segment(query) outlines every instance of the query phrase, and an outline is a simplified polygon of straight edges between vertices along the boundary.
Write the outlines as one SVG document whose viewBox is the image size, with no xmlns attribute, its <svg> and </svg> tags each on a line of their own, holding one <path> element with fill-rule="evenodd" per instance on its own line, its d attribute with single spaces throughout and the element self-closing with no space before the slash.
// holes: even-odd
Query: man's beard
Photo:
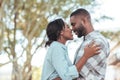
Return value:
<svg viewBox="0 0 120 80">
<path fill-rule="evenodd" d="M 82 24 L 74 31 L 78 33 L 77 35 L 79 38 L 83 36 L 85 36 L 86 32 L 86 29 Z"/>
</svg>

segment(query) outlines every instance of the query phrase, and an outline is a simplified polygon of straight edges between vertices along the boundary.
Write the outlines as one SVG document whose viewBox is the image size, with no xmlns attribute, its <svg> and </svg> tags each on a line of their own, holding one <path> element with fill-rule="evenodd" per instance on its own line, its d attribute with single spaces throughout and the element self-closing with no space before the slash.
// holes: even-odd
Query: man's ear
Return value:
<svg viewBox="0 0 120 80">
<path fill-rule="evenodd" d="M 85 24 L 85 21 L 82 19 L 81 23 L 84 24 Z"/>
<path fill-rule="evenodd" d="M 85 19 L 82 19 L 81 22 L 82 25 L 85 25 L 86 21 L 85 23 Z"/>
<path fill-rule="evenodd" d="M 85 17 L 81 19 L 83 20 L 80 22 L 84 25 L 88 24 L 87 23 L 87 18 Z"/>
</svg>

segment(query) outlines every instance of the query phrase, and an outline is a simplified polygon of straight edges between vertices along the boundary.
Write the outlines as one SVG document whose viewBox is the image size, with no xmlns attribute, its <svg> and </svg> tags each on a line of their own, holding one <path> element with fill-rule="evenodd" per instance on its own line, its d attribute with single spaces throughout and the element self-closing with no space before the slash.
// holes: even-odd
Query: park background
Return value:
<svg viewBox="0 0 120 80">
<path fill-rule="evenodd" d="M 46 49 L 44 46 L 47 39 L 46 37 L 45 30 L 47 24 L 51 21 L 58 18 L 64 18 L 64 19 L 70 26 L 69 17 L 70 13 L 75 10 L 79 8 L 83 8 L 87 9 L 90 13 L 92 18 L 92 22 L 95 29 L 100 31 L 108 40 L 110 44 L 110 48 L 111 50 L 110 57 L 115 53 L 120 53 L 120 13 L 119 9 L 120 5 L 118 0 L 0 0 L 0 80 L 40 80 L 41 72 L 44 59 L 46 53 Z M 112 57 L 108 58 L 108 64 L 106 76 L 106 80 L 120 80 L 119 73 L 120 75 L 120 66 L 119 62 L 115 65 L 109 65 L 109 63 L 113 61 Z M 75 51 L 80 43 L 81 41 L 81 37 L 80 39 L 76 37 L 73 41 L 69 41 L 67 45 L 69 50 L 69 55 L 72 62 L 73 60 Z"/>
</svg>

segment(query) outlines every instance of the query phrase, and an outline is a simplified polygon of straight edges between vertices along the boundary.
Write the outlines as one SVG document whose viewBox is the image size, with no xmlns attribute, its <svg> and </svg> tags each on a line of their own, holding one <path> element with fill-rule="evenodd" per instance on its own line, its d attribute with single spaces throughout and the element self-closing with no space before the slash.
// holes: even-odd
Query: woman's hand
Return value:
<svg viewBox="0 0 120 80">
<path fill-rule="evenodd" d="M 63 80 L 59 77 L 56 78 L 52 80 Z"/>
<path fill-rule="evenodd" d="M 84 49 L 84 57 L 89 58 L 100 53 L 100 48 L 101 50 L 100 45 L 98 45 L 94 42 L 91 43 L 87 45 L 86 46 Z"/>
</svg>

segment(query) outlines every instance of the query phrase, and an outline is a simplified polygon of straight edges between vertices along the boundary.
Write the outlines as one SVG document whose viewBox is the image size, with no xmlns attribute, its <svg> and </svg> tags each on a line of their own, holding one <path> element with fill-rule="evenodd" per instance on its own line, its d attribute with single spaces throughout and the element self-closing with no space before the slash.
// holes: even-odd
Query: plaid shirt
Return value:
<svg viewBox="0 0 120 80">
<path fill-rule="evenodd" d="M 102 49 L 101 50 L 100 49 L 101 53 L 90 58 L 83 67 L 80 72 L 80 76 L 82 77 L 78 77 L 80 78 L 76 80 L 104 80 L 105 76 L 106 68 L 106 60 L 110 52 L 109 44 L 106 38 L 103 36 L 97 31 L 94 31 L 90 33 L 84 37 L 84 41 L 83 42 L 78 49 L 75 55 L 74 64 L 83 56 L 84 52 L 84 47 L 92 41 L 93 41 L 94 39 L 95 43 L 100 45 Z"/>
</svg>

